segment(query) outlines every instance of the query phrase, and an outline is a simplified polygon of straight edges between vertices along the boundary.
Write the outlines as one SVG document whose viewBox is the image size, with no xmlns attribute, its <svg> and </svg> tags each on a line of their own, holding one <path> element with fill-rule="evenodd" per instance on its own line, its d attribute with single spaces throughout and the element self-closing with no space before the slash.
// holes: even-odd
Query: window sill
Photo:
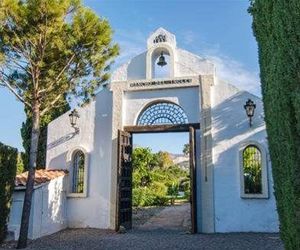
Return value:
<svg viewBox="0 0 300 250">
<path fill-rule="evenodd" d="M 269 199 L 269 195 L 267 194 L 241 194 L 241 198 L 244 199 Z"/>
<path fill-rule="evenodd" d="M 86 198 L 87 196 L 87 194 L 85 193 L 69 193 L 68 195 L 67 193 L 67 198 Z"/>
</svg>

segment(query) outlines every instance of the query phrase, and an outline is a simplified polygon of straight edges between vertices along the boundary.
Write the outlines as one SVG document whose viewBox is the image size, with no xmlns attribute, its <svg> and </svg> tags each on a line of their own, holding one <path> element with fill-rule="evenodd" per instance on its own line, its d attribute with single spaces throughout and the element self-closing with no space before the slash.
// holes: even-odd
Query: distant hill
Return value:
<svg viewBox="0 0 300 250">
<path fill-rule="evenodd" d="M 183 154 L 174 154 L 170 153 L 170 155 L 174 163 L 175 164 L 179 165 L 182 168 L 188 170 L 189 168 L 189 156 L 187 156 Z"/>
</svg>

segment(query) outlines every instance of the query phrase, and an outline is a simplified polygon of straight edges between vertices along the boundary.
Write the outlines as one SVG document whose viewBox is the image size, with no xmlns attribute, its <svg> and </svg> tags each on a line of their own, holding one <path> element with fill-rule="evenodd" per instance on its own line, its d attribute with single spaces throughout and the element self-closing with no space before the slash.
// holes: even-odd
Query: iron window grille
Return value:
<svg viewBox="0 0 300 250">
<path fill-rule="evenodd" d="M 257 146 L 253 145 L 248 145 L 243 151 L 243 167 L 244 189 L 244 193 L 247 194 L 262 194 L 263 190 L 262 189 L 262 156 L 261 152 Z"/>
<path fill-rule="evenodd" d="M 72 189 L 72 193 L 83 193 L 84 189 L 84 179 L 85 163 L 84 154 L 82 151 L 78 151 L 74 154 L 73 161 L 73 174 Z"/>
</svg>

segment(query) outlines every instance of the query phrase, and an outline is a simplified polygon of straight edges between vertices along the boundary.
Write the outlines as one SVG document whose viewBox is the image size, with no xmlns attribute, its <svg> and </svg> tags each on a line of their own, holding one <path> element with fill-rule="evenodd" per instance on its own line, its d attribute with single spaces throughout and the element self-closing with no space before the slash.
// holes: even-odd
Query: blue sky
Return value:
<svg viewBox="0 0 300 250">
<path fill-rule="evenodd" d="M 146 39 L 156 28 L 163 27 L 176 35 L 177 46 L 199 55 L 210 59 L 215 63 L 218 75 L 222 78 L 243 89 L 247 90 L 260 96 L 259 78 L 258 73 L 259 72 L 256 41 L 253 36 L 251 26 L 251 16 L 246 12 L 250 1 L 246 0 L 153 0 L 141 0 L 137 1 L 125 0 L 84 0 L 84 4 L 109 20 L 114 31 L 114 38 L 121 48 L 121 54 L 116 60 L 114 67 L 115 68 L 146 49 Z M 0 87 L 0 141 L 15 147 L 22 149 L 22 143 L 20 133 L 21 122 L 25 120 L 23 106 L 6 90 Z M 175 146 L 164 145 L 158 136 L 148 136 L 147 140 L 143 137 L 140 142 L 148 141 L 149 145 L 161 145 L 161 149 L 166 149 L 175 153 L 181 151 L 185 139 L 182 134 L 182 141 L 177 141 Z M 166 134 L 163 141 L 168 142 L 174 140 L 174 135 Z M 138 136 L 135 141 L 138 142 Z"/>
<path fill-rule="evenodd" d="M 171 153 L 180 154 L 182 154 L 184 144 L 189 143 L 189 133 L 185 132 L 179 132 L 175 133 L 164 133 L 142 134 L 133 134 L 133 146 L 149 147 L 151 148 L 153 152 L 157 153 L 159 151 L 167 151 Z"/>
</svg>

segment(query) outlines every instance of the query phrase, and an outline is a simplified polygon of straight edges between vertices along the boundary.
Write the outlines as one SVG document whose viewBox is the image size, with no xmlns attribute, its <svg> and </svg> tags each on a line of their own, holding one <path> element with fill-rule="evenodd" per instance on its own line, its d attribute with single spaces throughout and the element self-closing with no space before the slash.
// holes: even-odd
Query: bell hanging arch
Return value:
<svg viewBox="0 0 300 250">
<path fill-rule="evenodd" d="M 149 105 L 145 107 L 140 114 L 137 120 L 137 125 L 147 125 L 168 124 L 186 124 L 188 123 L 188 119 L 186 114 L 184 110 L 178 105 L 171 102 L 165 101 L 161 101 L 163 102 L 156 102 Z"/>
</svg>

